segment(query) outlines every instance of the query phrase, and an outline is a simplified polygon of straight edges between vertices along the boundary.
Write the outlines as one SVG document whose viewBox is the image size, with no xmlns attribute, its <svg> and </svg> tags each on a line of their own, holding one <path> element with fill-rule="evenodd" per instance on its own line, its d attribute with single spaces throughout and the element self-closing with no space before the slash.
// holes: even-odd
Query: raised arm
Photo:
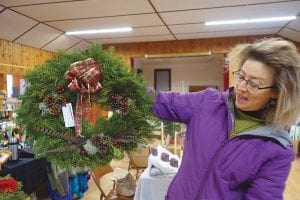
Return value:
<svg viewBox="0 0 300 200">
<path fill-rule="evenodd" d="M 152 106 L 151 110 L 160 118 L 164 120 L 179 121 L 177 122 L 185 123 L 187 124 L 196 110 L 201 108 L 204 98 L 210 95 L 213 92 L 210 90 L 203 90 L 205 91 L 188 93 L 166 92 L 158 92 L 156 96 L 156 103 Z"/>
</svg>

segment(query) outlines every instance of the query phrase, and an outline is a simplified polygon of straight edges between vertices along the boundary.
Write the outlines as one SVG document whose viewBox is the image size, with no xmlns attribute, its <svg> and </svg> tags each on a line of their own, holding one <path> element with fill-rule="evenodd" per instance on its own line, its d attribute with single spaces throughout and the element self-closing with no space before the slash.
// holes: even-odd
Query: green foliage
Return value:
<svg viewBox="0 0 300 200">
<path fill-rule="evenodd" d="M 151 136 L 153 128 L 149 123 L 154 117 L 149 111 L 150 107 L 153 102 L 152 98 L 146 91 L 147 85 L 140 76 L 133 71 L 128 70 L 128 66 L 119 58 L 115 55 L 113 48 L 106 51 L 98 44 L 92 44 L 86 52 L 78 50 L 71 53 L 60 52 L 53 58 L 47 61 L 42 65 L 36 67 L 24 76 L 27 84 L 25 94 L 21 97 L 22 103 L 17 112 L 18 116 L 17 123 L 24 127 L 28 140 L 35 141 L 34 150 L 36 157 L 45 157 L 54 164 L 63 168 L 67 166 L 89 166 L 91 167 L 108 163 L 114 158 L 122 158 L 124 151 L 131 150 L 136 147 L 138 143 L 143 143 L 145 139 Z M 69 70 L 70 64 L 89 58 L 93 58 L 98 61 L 103 70 L 102 75 L 99 81 L 104 88 L 96 94 L 91 95 L 91 103 L 101 105 L 99 106 L 109 108 L 109 99 L 111 95 L 118 94 L 129 98 L 130 102 L 129 111 L 128 115 L 122 115 L 115 111 L 111 118 L 97 116 L 97 123 L 93 125 L 84 119 L 82 123 L 82 131 L 81 135 L 86 139 L 90 139 L 92 136 L 102 134 L 109 137 L 109 150 L 104 154 L 86 155 L 84 156 L 80 155 L 81 147 L 69 152 L 57 153 L 48 152 L 56 148 L 69 146 L 71 142 L 60 138 L 52 137 L 40 132 L 36 131 L 36 127 L 42 127 L 47 129 L 65 133 L 74 136 L 75 132 L 74 128 L 65 128 L 62 113 L 58 115 L 42 115 L 39 105 L 47 95 L 53 95 L 58 87 L 62 87 L 67 90 L 63 95 L 72 105 L 74 114 L 76 105 L 77 93 L 72 92 L 67 89 L 68 82 L 64 78 L 64 73 Z M 122 143 L 118 146 L 114 145 L 114 141 L 120 136 L 131 136 L 131 140 Z"/>
<path fill-rule="evenodd" d="M 8 191 L 2 192 L 1 190 L 0 195 L 0 200 L 22 200 L 26 199 L 26 195 L 27 196 L 22 190 L 22 182 L 18 182 L 18 185 L 15 191 Z M 10 177 L 12 176 L 8 175 L 4 177 L 0 177 L 0 181 L 1 179 L 2 181 L 8 178 L 12 178 Z"/>
<path fill-rule="evenodd" d="M 176 130 L 177 132 L 181 130 L 181 128 L 180 123 L 169 121 L 163 121 L 164 125 L 164 130 L 165 130 L 164 132 L 169 134 L 174 135 Z"/>
</svg>

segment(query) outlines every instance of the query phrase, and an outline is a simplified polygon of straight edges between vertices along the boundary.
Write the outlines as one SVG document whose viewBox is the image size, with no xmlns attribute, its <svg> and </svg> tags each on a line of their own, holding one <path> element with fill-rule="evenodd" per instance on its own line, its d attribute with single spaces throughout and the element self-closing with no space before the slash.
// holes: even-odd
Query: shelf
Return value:
<svg viewBox="0 0 300 200">
<path fill-rule="evenodd" d="M 6 112 L 13 111 L 13 109 L 4 109 L 6 110 L 0 109 L 0 112 Z"/>
</svg>

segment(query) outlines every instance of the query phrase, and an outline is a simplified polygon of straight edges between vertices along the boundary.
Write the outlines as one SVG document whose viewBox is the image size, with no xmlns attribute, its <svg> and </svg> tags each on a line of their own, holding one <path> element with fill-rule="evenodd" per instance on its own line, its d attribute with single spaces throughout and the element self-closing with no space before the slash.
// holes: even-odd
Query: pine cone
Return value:
<svg viewBox="0 0 300 200">
<path fill-rule="evenodd" d="M 129 111 L 128 107 L 126 106 L 122 106 L 120 109 L 122 113 L 122 115 L 128 115 Z"/>
<path fill-rule="evenodd" d="M 110 97 L 109 101 L 108 101 L 112 110 L 118 110 L 120 106 L 119 102 L 118 101 L 118 95 L 114 95 L 110 96 Z"/>
<path fill-rule="evenodd" d="M 101 154 L 103 154 L 107 152 L 108 150 L 108 145 L 100 145 L 102 146 L 98 147 L 98 152 Z"/>
<path fill-rule="evenodd" d="M 52 96 L 51 95 L 47 95 L 43 100 L 43 102 L 46 106 L 50 107 L 54 102 L 54 100 Z"/>
<path fill-rule="evenodd" d="M 92 136 L 91 140 L 94 145 L 99 148 L 101 146 L 108 144 L 109 138 L 106 136 L 101 136 L 97 135 L 93 137 Z"/>
<path fill-rule="evenodd" d="M 57 102 L 56 103 L 60 105 L 64 105 L 65 106 L 67 101 L 66 97 L 62 96 L 60 96 L 57 98 Z"/>
<path fill-rule="evenodd" d="M 61 108 L 60 105 L 57 104 L 53 105 L 50 109 L 50 114 L 53 115 L 57 115 L 61 112 Z"/>
</svg>

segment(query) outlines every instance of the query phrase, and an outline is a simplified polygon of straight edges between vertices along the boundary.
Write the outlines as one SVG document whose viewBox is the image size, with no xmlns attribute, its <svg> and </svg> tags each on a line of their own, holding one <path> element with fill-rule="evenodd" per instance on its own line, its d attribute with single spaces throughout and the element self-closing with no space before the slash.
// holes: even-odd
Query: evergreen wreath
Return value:
<svg viewBox="0 0 300 200">
<path fill-rule="evenodd" d="M 151 137 L 153 126 L 151 122 L 156 118 L 148 111 L 153 102 L 151 94 L 147 93 L 147 85 L 136 71 L 129 69 L 125 62 L 114 54 L 113 47 L 105 51 L 100 44 L 91 44 L 86 51 L 78 50 L 68 53 L 62 51 L 57 53 L 53 58 L 47 61 L 42 65 L 36 67 L 25 75 L 26 87 L 25 94 L 21 96 L 22 103 L 17 112 L 17 123 L 23 127 L 26 132 L 27 140 L 34 142 L 33 148 L 36 158 L 45 157 L 54 165 L 64 168 L 68 166 L 88 166 L 92 168 L 97 166 L 106 164 L 115 158 L 122 158 L 125 151 L 130 151 L 137 147 L 140 143 L 144 143 L 145 139 Z M 82 107 L 83 117 L 81 127 L 72 127 L 66 128 L 63 116 L 61 110 L 67 103 L 71 103 L 74 115 L 77 115 L 79 105 L 84 106 Z M 85 79 L 90 81 L 90 76 L 82 77 L 82 75 L 74 81 L 69 79 L 73 72 L 71 66 L 77 66 L 79 61 L 79 65 L 90 63 L 93 69 L 88 71 L 89 75 L 94 75 L 94 68 L 98 70 L 91 84 L 76 82 Z M 98 116 L 94 124 L 90 122 L 85 114 L 85 108 L 89 108 L 89 102 L 93 105 L 98 105 L 114 113 L 109 119 L 107 116 Z M 80 91 L 72 88 L 71 84 L 81 87 Z M 80 135 L 76 134 L 78 130 Z"/>
</svg>

